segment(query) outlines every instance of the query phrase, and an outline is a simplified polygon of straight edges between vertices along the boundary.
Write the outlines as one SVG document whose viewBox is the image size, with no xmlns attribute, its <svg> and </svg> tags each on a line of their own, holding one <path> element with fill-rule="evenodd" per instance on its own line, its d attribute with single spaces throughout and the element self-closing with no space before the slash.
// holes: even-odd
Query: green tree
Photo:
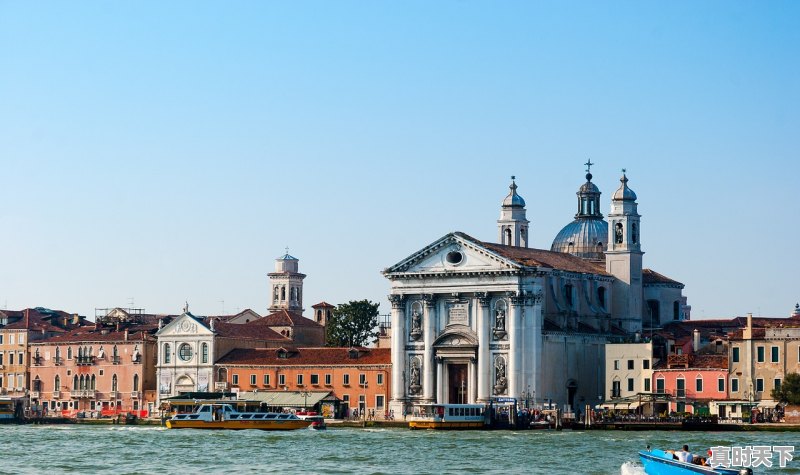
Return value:
<svg viewBox="0 0 800 475">
<path fill-rule="evenodd" d="M 366 346 L 373 342 L 378 336 L 377 321 L 379 303 L 373 303 L 367 299 L 358 301 L 351 301 L 345 304 L 341 304 L 336 307 L 327 323 L 326 341 L 328 346 L 347 347 Z"/>
<path fill-rule="evenodd" d="M 785 404 L 800 405 L 800 374 L 796 373 L 788 373 L 779 388 L 771 390 L 771 397 L 775 400 Z"/>
</svg>

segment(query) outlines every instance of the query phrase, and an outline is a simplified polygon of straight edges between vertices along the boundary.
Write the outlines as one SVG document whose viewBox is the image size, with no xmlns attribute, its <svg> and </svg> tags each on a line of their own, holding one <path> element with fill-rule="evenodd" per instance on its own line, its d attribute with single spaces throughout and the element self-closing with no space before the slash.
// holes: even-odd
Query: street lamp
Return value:
<svg viewBox="0 0 800 475">
<path fill-rule="evenodd" d="M 307 400 L 308 398 L 311 394 L 311 392 L 307 391 L 299 391 L 298 394 L 304 398 L 304 406 L 303 404 L 304 411 L 307 411 Z"/>
</svg>

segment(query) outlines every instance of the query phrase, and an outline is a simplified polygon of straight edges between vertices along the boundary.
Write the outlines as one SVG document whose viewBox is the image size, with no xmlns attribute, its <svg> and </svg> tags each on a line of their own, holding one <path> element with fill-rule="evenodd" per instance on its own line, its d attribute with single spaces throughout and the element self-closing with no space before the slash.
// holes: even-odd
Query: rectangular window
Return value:
<svg viewBox="0 0 800 475">
<path fill-rule="evenodd" d="M 685 397 L 685 379 L 681 378 L 676 379 L 676 396 L 679 397 Z"/>
<path fill-rule="evenodd" d="M 633 392 L 634 390 L 634 379 L 632 378 L 628 378 L 627 381 L 627 385 L 628 389 L 626 389 L 630 392 Z"/>
<path fill-rule="evenodd" d="M 285 376 L 284 374 L 280 374 L 279 376 L 278 374 L 278 385 L 281 386 L 285 386 Z"/>
<path fill-rule="evenodd" d="M 23 352 L 19 352 L 18 355 L 18 365 L 23 365 L 24 354 Z"/>
<path fill-rule="evenodd" d="M 703 390 L 703 379 L 701 378 L 697 378 L 696 381 L 696 391 L 698 392 L 702 392 Z"/>
<path fill-rule="evenodd" d="M 764 382 L 763 378 L 758 378 L 756 381 L 756 392 L 763 392 L 764 388 Z"/>
<path fill-rule="evenodd" d="M 255 374 L 251 374 L 250 377 L 250 385 L 252 386 L 256 386 L 257 380 L 257 375 Z"/>
<path fill-rule="evenodd" d="M 774 389 L 776 390 L 780 390 L 781 383 L 781 379 L 777 378 L 775 379 L 774 380 Z"/>
<path fill-rule="evenodd" d="M 0 334 L 0 344 L 3 344 L 3 340 L 4 336 L 3 334 Z"/>
<path fill-rule="evenodd" d="M 780 362 L 779 361 L 779 347 L 777 346 L 772 346 L 771 349 L 771 362 L 776 363 Z"/>
<path fill-rule="evenodd" d="M 332 375 L 330 374 L 325 374 L 325 385 L 327 386 L 331 386 L 332 384 Z"/>
<path fill-rule="evenodd" d="M 617 398 L 621 396 L 620 381 L 613 381 L 612 384 L 612 388 L 611 397 L 613 398 Z"/>
<path fill-rule="evenodd" d="M 319 375 L 317 374 L 311 374 L 310 379 L 310 384 L 314 385 L 318 385 L 319 383 Z"/>
<path fill-rule="evenodd" d="M 384 395 L 377 395 L 376 398 L 376 409 L 383 409 L 385 405 L 385 399 Z"/>
<path fill-rule="evenodd" d="M 376 381 L 377 385 L 382 385 L 383 383 L 384 376 L 383 373 L 378 373 L 377 375 L 377 379 Z"/>
<path fill-rule="evenodd" d="M 646 369 L 650 369 L 650 359 L 648 358 L 643 360 L 643 369 L 648 370 Z"/>
<path fill-rule="evenodd" d="M 644 392 L 650 392 L 651 390 L 651 382 L 649 378 L 645 378 L 647 379 L 644 379 Z"/>
<path fill-rule="evenodd" d="M 4 363 L 4 354 L 2 353 L 0 353 L 0 365 L 3 365 Z"/>
<path fill-rule="evenodd" d="M 738 347 L 734 347 L 732 350 L 732 361 L 735 362 L 739 362 L 740 360 L 740 350 Z"/>
<path fill-rule="evenodd" d="M 658 378 L 660 379 L 656 379 L 656 392 L 659 393 L 664 393 L 665 391 L 665 380 L 662 378 Z"/>
<path fill-rule="evenodd" d="M 365 386 L 367 382 L 366 378 L 366 374 L 362 373 L 360 373 L 359 376 L 359 384 L 363 386 L 364 384 Z"/>
<path fill-rule="evenodd" d="M 628 360 L 627 364 L 628 370 L 633 370 L 634 368 L 634 360 Z"/>
<path fill-rule="evenodd" d="M 13 345 L 15 340 L 14 338 L 14 334 L 12 333 L 11 332 L 8 336 L 8 343 L 9 345 Z"/>
<path fill-rule="evenodd" d="M 342 396 L 342 401 L 344 406 L 345 405 L 349 406 L 350 398 L 351 397 L 347 394 L 346 394 Z"/>
<path fill-rule="evenodd" d="M 265 374 L 263 380 L 263 382 L 264 386 L 270 386 L 270 376 L 269 374 Z"/>
<path fill-rule="evenodd" d="M 24 345 L 25 340 L 25 336 L 24 334 L 20 334 L 19 337 L 19 343 L 20 345 Z"/>
<path fill-rule="evenodd" d="M 725 390 L 725 379 L 723 378 L 718 378 L 718 392 L 724 392 Z"/>
<path fill-rule="evenodd" d="M 619 360 L 614 360 L 614 370 L 619 370 Z"/>
<path fill-rule="evenodd" d="M 762 363 L 765 361 L 765 349 L 763 346 L 759 346 L 758 348 L 757 346 L 757 362 Z"/>
<path fill-rule="evenodd" d="M 304 384 L 303 379 L 303 374 L 297 374 L 296 380 L 298 386 L 302 386 Z"/>
<path fill-rule="evenodd" d="M 238 374 L 233 374 L 232 377 L 232 385 L 234 385 L 235 386 L 239 384 L 239 378 Z"/>
<path fill-rule="evenodd" d="M 342 383 L 346 386 L 350 384 L 350 379 L 349 374 L 343 374 L 343 378 Z"/>
<path fill-rule="evenodd" d="M 738 378 L 732 378 L 731 381 L 731 392 L 738 392 L 739 390 L 739 383 Z"/>
</svg>

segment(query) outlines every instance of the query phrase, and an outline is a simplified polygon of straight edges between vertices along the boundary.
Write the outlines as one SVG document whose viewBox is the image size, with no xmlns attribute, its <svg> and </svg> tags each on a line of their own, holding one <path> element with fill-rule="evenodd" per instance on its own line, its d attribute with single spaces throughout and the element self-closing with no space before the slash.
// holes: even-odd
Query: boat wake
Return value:
<svg viewBox="0 0 800 475">
<path fill-rule="evenodd" d="M 622 464 L 620 471 L 620 475 L 646 475 L 646 473 L 641 465 L 638 465 L 633 462 L 628 461 Z"/>
</svg>

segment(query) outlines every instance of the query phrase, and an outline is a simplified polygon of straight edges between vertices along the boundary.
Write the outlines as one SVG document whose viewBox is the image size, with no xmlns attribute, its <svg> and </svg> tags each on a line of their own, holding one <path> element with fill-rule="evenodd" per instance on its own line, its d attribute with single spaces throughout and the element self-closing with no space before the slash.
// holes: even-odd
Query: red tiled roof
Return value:
<svg viewBox="0 0 800 475">
<path fill-rule="evenodd" d="M 682 286 L 685 285 L 681 283 L 652 270 L 651 269 L 643 268 L 642 271 L 643 275 L 642 276 L 643 284 L 663 284 L 678 285 Z"/>
<path fill-rule="evenodd" d="M 1 327 L 7 329 L 26 329 L 32 331 L 57 332 L 63 332 L 67 330 L 53 323 L 54 322 L 60 324 L 65 317 L 67 320 L 67 329 L 77 327 L 72 322 L 75 316 L 62 311 L 54 311 L 47 309 L 42 309 L 41 313 L 39 309 L 27 309 L 20 311 L 11 311 L 5 310 L 2 312 L 11 317 L 20 319 Z M 85 325 L 86 321 L 83 317 L 79 317 L 80 324 Z"/>
<path fill-rule="evenodd" d="M 604 264 L 600 262 L 590 261 L 570 254 L 530 248 L 525 248 L 478 241 L 472 239 L 482 246 L 487 248 L 508 259 L 528 267 L 540 267 L 561 270 L 570 272 L 609 275 L 605 270 Z M 463 233 L 457 233 L 463 235 Z"/>
<path fill-rule="evenodd" d="M 317 304 L 313 305 L 312 304 L 312 308 L 335 308 L 335 306 L 331 304 L 324 301 L 321 302 Z"/>
<path fill-rule="evenodd" d="M 243 324 L 239 324 L 220 322 L 215 323 L 215 330 L 218 336 L 244 339 L 272 341 L 284 341 L 291 343 L 291 339 L 285 337 L 268 327 L 262 318 Z"/>
<path fill-rule="evenodd" d="M 306 326 L 321 327 L 321 325 L 308 318 L 303 317 L 301 314 L 283 309 L 268 315 L 259 320 L 259 321 L 263 322 L 269 326 Z"/>
<path fill-rule="evenodd" d="M 359 358 L 350 358 L 350 348 L 321 347 L 323 348 L 306 348 L 288 349 L 288 358 L 282 358 L 278 357 L 279 349 L 235 349 L 223 357 L 218 364 L 229 365 L 268 366 L 290 366 L 341 365 L 345 366 L 366 365 L 386 365 L 391 364 L 390 348 L 358 348 Z"/>
<path fill-rule="evenodd" d="M 134 325 L 127 327 L 128 333 L 128 337 L 126 341 L 125 336 L 125 330 L 121 328 L 118 332 L 115 327 L 102 326 L 96 329 L 95 326 L 84 326 L 46 339 L 33 342 L 30 344 L 53 343 L 97 342 L 117 342 L 130 341 L 155 340 L 153 333 L 157 330 L 157 326 L 150 324 L 144 324 L 142 325 Z"/>
</svg>

